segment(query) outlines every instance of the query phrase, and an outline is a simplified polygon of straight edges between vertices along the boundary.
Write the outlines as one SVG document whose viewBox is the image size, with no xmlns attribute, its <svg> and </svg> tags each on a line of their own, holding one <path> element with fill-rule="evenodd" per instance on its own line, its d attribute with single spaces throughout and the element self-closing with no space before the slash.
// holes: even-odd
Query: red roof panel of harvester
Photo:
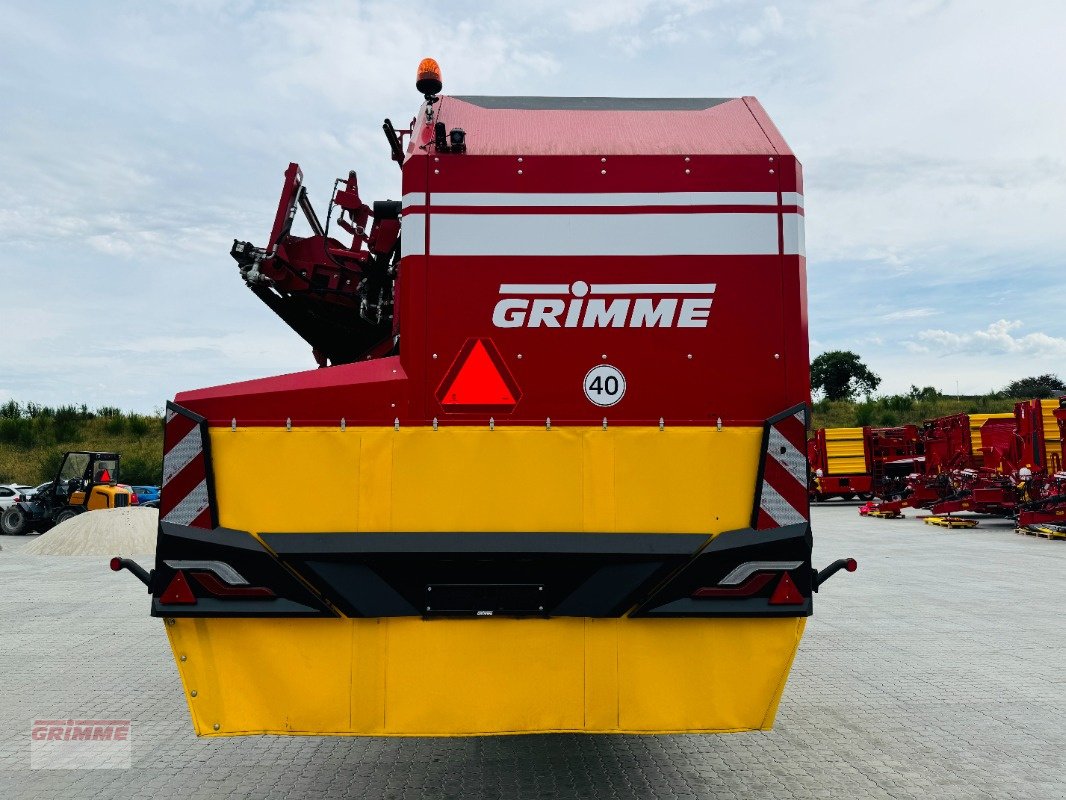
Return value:
<svg viewBox="0 0 1066 800">
<path fill-rule="evenodd" d="M 468 132 L 468 153 L 474 155 L 596 155 L 603 153 L 630 155 L 792 155 L 788 145 L 755 98 L 651 98 L 450 96 L 442 97 L 438 114 L 451 127 L 459 127 Z"/>
</svg>

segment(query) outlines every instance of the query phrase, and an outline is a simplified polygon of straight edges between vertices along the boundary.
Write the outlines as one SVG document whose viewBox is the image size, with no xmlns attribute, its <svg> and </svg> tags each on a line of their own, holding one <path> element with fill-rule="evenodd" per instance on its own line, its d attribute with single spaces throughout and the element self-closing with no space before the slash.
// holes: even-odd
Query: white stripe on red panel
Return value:
<svg viewBox="0 0 1066 800">
<path fill-rule="evenodd" d="M 180 525 L 189 525 L 210 506 L 206 478 L 191 491 L 174 506 L 172 510 L 163 517 L 163 521 Z"/>
<path fill-rule="evenodd" d="M 805 450 L 800 448 L 806 437 L 807 412 L 804 408 L 799 411 L 781 418 L 769 426 L 766 435 L 766 449 L 762 456 L 761 481 L 759 488 L 759 505 L 752 524 L 759 530 L 806 522 L 809 518 L 809 501 L 807 487 L 809 465 Z"/>
<path fill-rule="evenodd" d="M 164 522 L 209 529 L 213 522 L 213 514 L 209 512 L 211 508 L 211 492 L 208 481 L 208 470 L 206 446 L 206 423 L 180 408 L 170 404 L 165 427 L 162 490 L 160 501 L 160 519 Z"/>
<path fill-rule="evenodd" d="M 805 256 L 805 238 L 804 215 L 791 213 L 782 215 L 782 221 L 783 243 L 784 247 L 783 254 Z"/>
<path fill-rule="evenodd" d="M 768 456 L 777 460 L 798 483 L 805 483 L 807 479 L 807 457 L 782 435 L 777 428 L 771 427 L 769 432 L 768 445 Z"/>
<path fill-rule="evenodd" d="M 203 451 L 203 445 L 200 425 L 195 425 L 179 442 L 164 455 L 163 472 L 163 487 L 198 455 Z"/>
<path fill-rule="evenodd" d="M 764 481 L 760 501 L 760 508 L 780 527 L 788 525 L 806 522 L 807 518 L 798 511 L 768 482 Z"/>
<path fill-rule="evenodd" d="M 430 217 L 430 254 L 442 256 L 644 256 L 667 255 L 780 255 L 778 215 L 762 213 L 662 213 L 614 214 L 451 214 L 436 212 Z M 403 255 L 425 255 L 425 214 L 409 213 L 403 217 Z M 797 245 L 786 236 L 786 254 L 791 254 Z"/>
</svg>

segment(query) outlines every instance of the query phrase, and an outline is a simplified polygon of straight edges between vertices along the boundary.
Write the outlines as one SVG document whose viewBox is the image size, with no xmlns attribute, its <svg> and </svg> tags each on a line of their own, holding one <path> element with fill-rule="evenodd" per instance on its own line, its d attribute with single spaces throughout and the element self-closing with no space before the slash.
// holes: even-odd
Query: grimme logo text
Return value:
<svg viewBox="0 0 1066 800">
<path fill-rule="evenodd" d="M 31 739 L 38 741 L 126 741 L 130 732 L 130 720 L 65 719 L 67 720 L 34 720 L 31 729 Z"/>
<path fill-rule="evenodd" d="M 493 324 L 499 328 L 595 328 L 599 327 L 660 328 L 707 328 L 716 284 L 588 284 L 582 280 L 571 284 L 504 284 L 500 286 L 500 298 L 493 311 Z"/>
</svg>

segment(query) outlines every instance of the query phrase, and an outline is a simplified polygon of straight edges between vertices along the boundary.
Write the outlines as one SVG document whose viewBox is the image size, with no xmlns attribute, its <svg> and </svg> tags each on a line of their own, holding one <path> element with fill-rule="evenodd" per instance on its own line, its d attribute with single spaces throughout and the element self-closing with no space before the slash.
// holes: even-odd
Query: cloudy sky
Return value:
<svg viewBox="0 0 1066 800">
<path fill-rule="evenodd" d="M 758 97 L 804 163 L 812 354 L 833 348 L 857 350 L 893 393 L 914 384 L 981 393 L 1028 374 L 1066 371 L 1066 162 L 1063 152 L 1066 3 L 911 0 L 759 3 L 691 0 L 539 0 L 535 3 L 423 2 L 9 2 L 0 2 L 0 399 L 111 404 L 142 411 L 159 407 L 178 390 L 313 367 L 307 346 L 244 288 L 228 252 L 233 237 L 263 243 L 269 230 L 285 165 L 299 160 L 316 206 L 325 207 L 333 178 L 357 168 L 364 198 L 399 198 L 398 175 L 381 136 L 381 119 L 408 120 L 421 100 L 411 86 L 418 59 L 431 54 L 442 64 L 446 93 L 471 94 Z"/>
</svg>

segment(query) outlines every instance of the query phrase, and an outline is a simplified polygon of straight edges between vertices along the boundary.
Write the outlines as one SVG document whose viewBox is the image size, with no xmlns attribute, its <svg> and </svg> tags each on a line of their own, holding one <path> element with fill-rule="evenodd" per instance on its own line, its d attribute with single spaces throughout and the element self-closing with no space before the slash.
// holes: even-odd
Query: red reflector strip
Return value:
<svg viewBox="0 0 1066 800">
<path fill-rule="evenodd" d="M 160 597 L 160 603 L 167 605 L 187 605 L 196 604 L 197 600 L 190 587 L 182 571 L 178 570 L 174 575 L 169 584 Z"/>
<path fill-rule="evenodd" d="M 224 583 L 211 573 L 202 571 L 196 571 L 189 573 L 197 582 L 213 595 L 221 597 L 253 597 L 266 598 L 275 597 L 275 593 L 267 587 L 237 586 L 231 586 Z"/>
<path fill-rule="evenodd" d="M 805 599 L 798 589 L 788 573 L 786 572 L 782 576 L 780 581 L 769 599 L 769 605 L 800 605 L 804 603 Z"/>
<path fill-rule="evenodd" d="M 738 587 L 703 587 L 695 591 L 691 597 L 698 598 L 747 597 L 754 595 L 768 585 L 774 576 L 771 572 L 764 572 L 752 576 Z"/>
</svg>

